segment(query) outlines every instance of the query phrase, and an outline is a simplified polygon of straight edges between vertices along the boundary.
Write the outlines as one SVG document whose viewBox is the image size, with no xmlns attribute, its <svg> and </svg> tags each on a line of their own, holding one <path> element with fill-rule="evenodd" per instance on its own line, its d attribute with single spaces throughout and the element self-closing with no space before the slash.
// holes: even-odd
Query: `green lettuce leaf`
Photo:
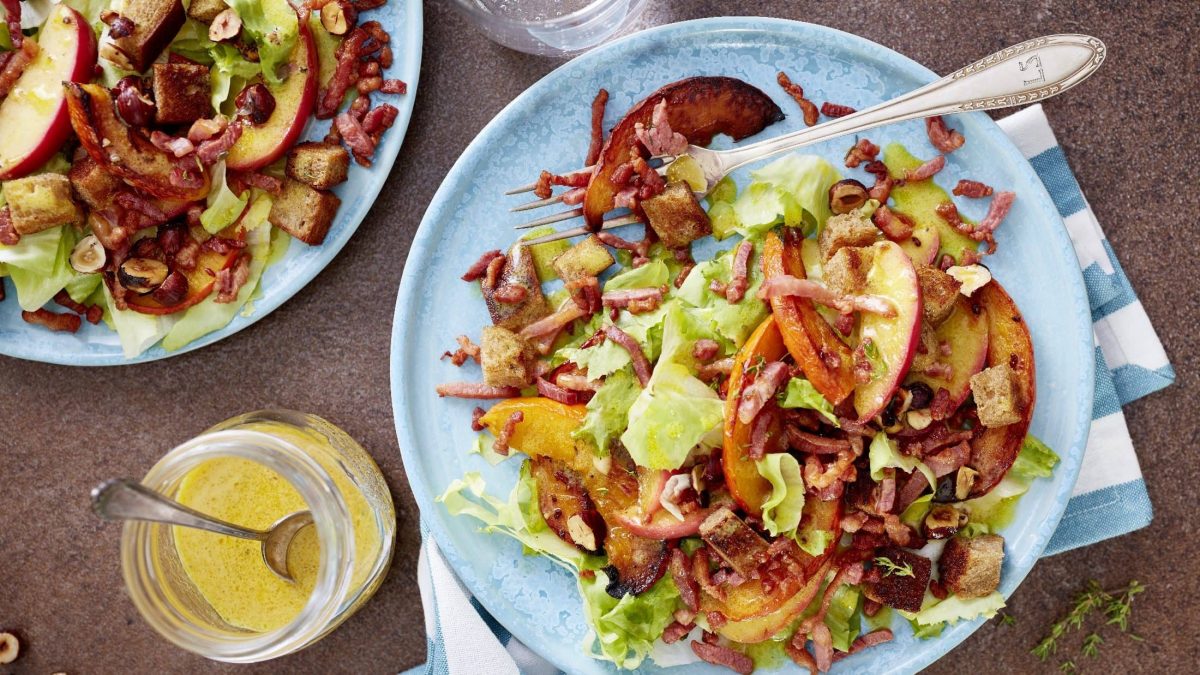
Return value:
<svg viewBox="0 0 1200 675">
<path fill-rule="evenodd" d="M 663 363 L 659 362 L 646 388 L 642 390 L 629 411 L 629 426 L 620 438 L 637 465 L 651 469 L 677 469 L 706 435 L 723 421 L 723 402 L 707 384 L 692 375 L 687 367 L 673 362 Z"/>
<path fill-rule="evenodd" d="M 243 32 L 253 40 L 258 48 L 263 75 L 269 84 L 277 84 L 281 82 L 280 67 L 289 60 L 298 40 L 299 25 L 297 14 L 287 0 L 226 0 L 227 4 L 235 10 L 243 22 Z"/>
<path fill-rule="evenodd" d="M 586 368 L 588 372 L 588 379 L 594 381 L 617 371 L 627 366 L 632 362 L 629 352 L 616 343 L 610 340 L 605 341 L 585 349 L 569 348 L 560 349 L 558 354 L 581 368 Z"/>
<path fill-rule="evenodd" d="M 1054 451 L 1030 433 L 1024 440 L 1020 451 L 1012 467 L 1011 472 L 1019 477 L 1031 480 L 1035 478 L 1049 478 L 1060 459 Z"/>
<path fill-rule="evenodd" d="M 10 252 L 11 260 L 0 250 L 0 262 L 4 262 L 16 291 L 18 302 L 23 310 L 34 311 L 43 306 L 78 275 L 69 265 L 69 258 L 76 241 L 75 231 L 72 227 L 63 225 L 33 235 L 23 236 L 18 244 L 0 249 L 21 249 L 27 240 L 48 232 L 53 232 L 54 247 L 52 255 L 48 245 L 50 238 L 33 242 L 31 250 Z M 44 270 L 48 261 L 49 269 Z"/>
<path fill-rule="evenodd" d="M 590 657 L 611 662 L 619 669 L 635 669 L 643 662 L 664 630 L 674 619 L 673 614 L 680 605 L 678 589 L 669 576 L 665 576 L 647 591 L 638 595 L 627 594 L 618 600 L 605 591 L 610 579 L 604 571 L 598 571 L 591 578 L 579 578 L 579 585 L 591 631 L 583 643 Z"/>
<path fill-rule="evenodd" d="M 94 26 L 101 23 L 100 16 L 102 12 L 110 8 L 113 0 L 62 0 L 62 4 L 66 5 L 74 9 L 82 15 L 88 23 Z"/>
<path fill-rule="evenodd" d="M 970 518 L 968 524 L 962 531 L 965 536 L 974 536 L 996 532 L 1010 523 L 1015 514 L 1015 508 L 1020 497 L 1028 491 L 1029 481 L 1014 475 L 1012 471 L 994 488 L 983 496 L 962 502 L 961 506 L 966 510 Z"/>
<path fill-rule="evenodd" d="M 106 284 L 100 286 L 103 295 L 105 307 L 105 320 L 117 334 L 125 357 L 134 358 L 151 347 L 166 335 L 176 320 L 175 315 L 159 316 L 144 314 L 131 310 L 117 310 L 110 292 Z"/>
<path fill-rule="evenodd" d="M 789 226 L 803 226 L 806 234 L 818 230 L 831 215 L 828 203 L 828 189 L 842 177 L 834 166 L 818 156 L 794 154 L 782 158 L 751 172 L 751 182 L 733 203 L 733 210 L 738 222 L 738 231 L 747 238 L 758 238 L 775 225 L 782 223 Z"/>
<path fill-rule="evenodd" d="M 18 243 L 13 245 L 0 245 L 0 262 L 10 267 L 21 268 L 33 273 L 49 276 L 55 269 L 61 242 L 63 237 L 64 226 L 57 226 L 34 234 L 22 235 Z M 0 192 L 0 208 L 4 203 L 3 196 Z"/>
<path fill-rule="evenodd" d="M 933 493 L 926 493 L 914 501 L 905 509 L 901 515 L 901 521 L 910 526 L 919 529 L 922 522 L 932 507 L 932 503 Z"/>
<path fill-rule="evenodd" d="M 70 281 L 68 281 L 64 287 L 73 301 L 86 305 L 89 299 L 99 287 L 102 282 L 102 276 L 99 274 L 75 274 Z"/>
<path fill-rule="evenodd" d="M 240 195 L 235 194 L 229 187 L 226 178 L 226 166 L 223 160 L 213 166 L 211 173 L 213 188 L 207 196 L 207 207 L 200 215 L 201 224 L 207 232 L 214 235 L 234 223 L 244 210 L 249 200 L 250 196 L 248 191 Z"/>
<path fill-rule="evenodd" d="M 834 648 L 844 652 L 849 651 L 850 646 L 860 633 L 861 627 L 861 591 L 857 585 L 847 585 L 843 584 L 835 591 L 830 607 L 824 618 L 824 622 L 832 634 Z"/>
<path fill-rule="evenodd" d="M 784 408 L 805 408 L 818 411 L 824 416 L 835 426 L 839 426 L 837 418 L 833 411 L 833 406 L 806 378 L 792 377 L 779 401 L 779 405 Z"/>
<path fill-rule="evenodd" d="M 624 432 L 628 425 L 628 415 L 630 408 L 637 399 L 641 391 L 636 380 L 626 368 L 610 374 L 586 406 L 587 412 L 580 428 L 571 434 L 576 438 L 584 439 L 592 443 L 599 454 L 607 454 L 610 443 Z"/>
<path fill-rule="evenodd" d="M 604 285 L 604 290 L 606 291 L 641 288 L 657 288 L 668 284 L 670 278 L 670 271 L 665 261 L 659 257 L 639 267 L 629 268 L 610 278 Z"/>
<path fill-rule="evenodd" d="M 962 620 L 969 620 L 981 617 L 992 618 L 1001 609 L 1005 606 L 1004 598 L 997 590 L 988 595 L 977 598 L 962 598 L 956 595 L 952 595 L 943 600 L 923 609 L 917 613 L 914 619 L 917 624 L 924 626 L 929 626 L 948 623 L 952 624 Z"/>
<path fill-rule="evenodd" d="M 740 345 L 767 315 L 767 305 L 756 297 L 763 278 L 756 253 L 752 255 L 749 267 L 749 285 L 744 298 L 739 303 L 729 303 L 725 297 L 712 292 L 708 287 L 714 279 L 726 283 L 732 276 L 732 264 L 734 257 L 734 248 L 721 253 L 709 260 L 697 264 L 675 295 L 693 308 L 687 311 L 707 337 L 718 337 L 732 344 Z"/>
<path fill-rule="evenodd" d="M 262 65 L 246 60 L 241 52 L 234 47 L 224 43 L 212 43 L 209 49 L 212 60 L 210 71 L 211 100 L 214 111 L 232 113 L 232 105 L 226 106 L 236 92 L 240 92 L 248 82 L 262 72 Z"/>
<path fill-rule="evenodd" d="M 889 439 L 883 432 L 876 434 L 869 447 L 870 470 L 872 479 L 878 481 L 883 479 L 883 469 L 890 467 L 897 468 L 910 473 L 914 470 L 919 470 L 924 475 L 931 486 L 937 486 L 937 480 L 932 470 L 917 458 L 901 454 L 898 450 L 897 444 Z"/>
<path fill-rule="evenodd" d="M 805 489 L 801 468 L 797 459 L 789 453 L 769 453 L 755 463 L 759 473 L 770 482 L 772 489 L 770 496 L 762 505 L 762 521 L 770 535 L 774 537 L 795 535 L 795 531 L 800 522 L 805 501 Z"/>
<path fill-rule="evenodd" d="M 797 530 L 795 540 L 802 550 L 810 555 L 815 556 L 821 555 L 828 547 L 833 538 L 833 531 L 820 529 L 809 527 L 803 529 Z"/>
</svg>

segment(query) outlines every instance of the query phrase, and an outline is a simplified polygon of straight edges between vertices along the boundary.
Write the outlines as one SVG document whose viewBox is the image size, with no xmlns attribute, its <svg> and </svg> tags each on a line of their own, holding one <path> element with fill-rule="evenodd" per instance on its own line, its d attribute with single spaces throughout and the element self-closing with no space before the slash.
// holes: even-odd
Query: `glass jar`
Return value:
<svg viewBox="0 0 1200 675">
<path fill-rule="evenodd" d="M 453 6 L 495 42 L 516 50 L 537 55 L 559 56 L 578 53 L 594 47 L 613 37 L 630 26 L 641 13 L 647 0 L 455 0 Z"/>
<path fill-rule="evenodd" d="M 396 518 L 389 490 L 378 467 L 362 447 L 339 428 L 318 417 L 288 410 L 267 410 L 238 416 L 219 424 L 168 452 L 147 474 L 141 483 L 175 500 L 186 475 L 208 460 L 233 457 L 257 462 L 287 480 L 306 503 L 313 516 L 319 548 L 319 562 L 314 588 L 300 612 L 288 623 L 271 631 L 257 632 L 231 625 L 219 616 L 185 571 L 173 535 L 174 526 L 128 520 L 121 537 L 122 573 L 134 604 L 151 627 L 178 646 L 215 660 L 244 663 L 279 657 L 309 646 L 339 625 L 371 597 L 387 574 L 394 546 Z M 371 534 L 356 544 L 355 525 Z M 374 540 L 378 545 L 360 545 Z"/>
</svg>

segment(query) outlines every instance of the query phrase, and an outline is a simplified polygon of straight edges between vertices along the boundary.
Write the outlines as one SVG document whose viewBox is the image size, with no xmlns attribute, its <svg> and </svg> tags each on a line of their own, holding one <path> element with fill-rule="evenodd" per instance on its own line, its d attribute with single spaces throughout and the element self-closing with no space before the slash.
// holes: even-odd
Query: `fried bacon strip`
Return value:
<svg viewBox="0 0 1200 675">
<path fill-rule="evenodd" d="M 835 662 L 873 646 L 891 641 L 895 637 L 890 628 L 880 628 L 859 637 L 851 643 L 849 651 L 842 653 L 840 652 L 834 655 L 833 660 Z M 864 605 L 864 614 L 866 609 Z"/>
<path fill-rule="evenodd" d="M 859 139 L 853 147 L 845 154 L 844 163 L 847 168 L 854 168 L 859 166 L 864 162 L 874 162 L 880 150 L 880 148 L 865 137 Z"/>
<path fill-rule="evenodd" d="M 448 397 L 485 400 L 492 399 L 514 398 L 520 395 L 520 389 L 516 387 L 498 387 L 475 382 L 451 382 L 437 385 L 436 390 L 439 397 Z"/>
<path fill-rule="evenodd" d="M 905 214 L 893 210 L 885 204 L 881 204 L 872 216 L 872 223 L 881 230 L 889 240 L 899 242 L 910 238 L 914 232 L 915 224 L 911 218 Z"/>
<path fill-rule="evenodd" d="M 875 199 L 885 205 L 890 196 L 890 193 L 896 181 L 891 177 L 888 169 L 882 161 L 876 160 L 871 160 L 864 166 L 864 170 L 875 176 L 876 180 L 875 184 L 868 190 L 868 195 L 871 199 Z"/>
<path fill-rule="evenodd" d="M 690 644 L 693 652 L 701 659 L 711 664 L 725 667 L 744 675 L 748 675 L 754 671 L 754 662 L 749 656 L 725 646 L 693 640 Z"/>
<path fill-rule="evenodd" d="M 27 67 L 38 54 L 38 46 L 36 42 L 30 40 L 24 41 L 19 51 L 0 53 L 0 100 L 5 97 Z M 19 30 L 14 35 L 21 36 Z"/>
<path fill-rule="evenodd" d="M 958 196 L 964 196 L 970 198 L 981 198 L 993 195 L 993 188 L 986 184 L 978 181 L 967 179 L 960 179 L 956 186 L 952 189 L 952 194 Z"/>
<path fill-rule="evenodd" d="M 803 118 L 806 126 L 812 127 L 818 122 L 819 116 L 819 111 L 816 105 L 806 98 L 802 87 L 796 83 L 792 82 L 785 72 L 781 71 L 777 73 L 777 81 L 787 94 L 792 97 L 801 108 L 803 112 Z"/>
<path fill-rule="evenodd" d="M 0 208 L 0 244 L 7 245 L 14 245 L 20 242 L 20 234 L 16 231 L 12 221 L 10 208 L 6 205 Z"/>
<path fill-rule="evenodd" d="M 552 194 L 551 190 L 553 185 L 568 186 L 574 188 L 586 188 L 594 170 L 590 167 L 565 174 L 556 174 L 543 170 L 540 174 L 533 193 L 541 199 L 549 198 Z"/>
<path fill-rule="evenodd" d="M 473 359 L 477 364 L 480 360 L 480 346 L 473 343 L 469 337 L 465 335 L 460 335 L 456 339 L 460 347 L 454 352 L 446 351 L 442 356 L 443 359 L 449 357 L 455 366 L 462 366 L 469 359 Z"/>
<path fill-rule="evenodd" d="M 679 591 L 681 599 L 689 611 L 694 612 L 699 611 L 699 598 L 700 588 L 693 576 L 691 570 L 692 566 L 685 552 L 678 548 L 672 550 L 668 568 L 676 586 Z"/>
<path fill-rule="evenodd" d="M 500 432 L 493 443 L 493 450 L 498 454 L 505 456 L 509 455 L 509 446 L 510 440 L 516 429 L 516 426 L 524 420 L 524 413 L 518 410 L 511 413 L 505 422 Z"/>
<path fill-rule="evenodd" d="M 609 94 L 606 89 L 600 88 L 591 105 L 591 139 L 584 166 L 593 166 L 598 160 L 603 144 L 603 119 Z"/>
<path fill-rule="evenodd" d="M 688 145 L 687 139 L 681 134 L 672 130 L 666 113 L 667 103 L 665 97 L 654 108 L 652 112 L 651 124 L 648 128 L 640 122 L 635 123 L 635 134 L 638 140 L 652 156 L 674 156 L 686 152 Z"/>
<path fill-rule="evenodd" d="M 626 350 L 630 356 L 635 374 L 642 388 L 648 385 L 651 375 L 652 368 L 649 362 L 637 341 L 630 335 L 614 325 L 609 325 L 603 328 L 604 335 Z"/>
<path fill-rule="evenodd" d="M 790 369 L 783 361 L 774 361 L 763 366 L 753 381 L 742 389 L 737 410 L 738 420 L 743 424 L 750 424 L 759 414 L 776 393 L 790 378 Z"/>
<path fill-rule="evenodd" d="M 753 244 L 748 241 L 743 241 L 736 251 L 733 263 L 733 271 L 731 279 L 724 289 L 724 295 L 729 303 L 735 304 L 741 301 L 744 297 L 749 284 L 748 275 L 749 258 L 753 250 Z"/>
<path fill-rule="evenodd" d="M 917 182 L 930 179 L 944 168 L 946 160 L 944 155 L 936 155 L 935 157 L 927 161 L 914 169 L 907 170 L 905 173 L 905 180 L 909 182 Z"/>
<path fill-rule="evenodd" d="M 821 114 L 831 118 L 840 118 L 857 112 L 856 108 L 840 104 L 829 102 L 824 102 L 820 109 Z"/>
<path fill-rule="evenodd" d="M 218 293 L 214 299 L 214 303 L 231 303 L 238 299 L 239 292 L 248 279 L 250 271 L 250 254 L 243 252 L 232 267 L 219 270 L 216 275 L 215 289 Z"/>
<path fill-rule="evenodd" d="M 715 340 L 704 338 L 696 341 L 693 345 L 692 354 L 695 359 L 702 362 L 706 362 L 711 360 L 716 357 L 720 350 L 720 345 Z"/>
<path fill-rule="evenodd" d="M 21 315 L 24 321 L 31 324 L 40 325 L 54 331 L 75 333 L 80 328 L 82 321 L 78 315 L 71 313 L 58 313 L 42 308 L 32 311 L 22 311 Z"/>
<path fill-rule="evenodd" d="M 337 65 L 325 91 L 321 92 L 318 98 L 316 113 L 317 119 L 330 119 L 336 114 L 344 99 L 347 91 L 356 83 L 360 58 L 363 54 L 363 46 L 371 36 L 364 27 L 360 26 L 352 30 L 336 51 Z"/>
<path fill-rule="evenodd" d="M 896 309 L 885 297 L 870 295 L 859 295 L 841 296 L 822 285 L 807 279 L 801 279 L 788 275 L 778 275 L 765 280 L 759 290 L 758 295 L 761 299 L 767 300 L 779 297 L 791 296 L 808 298 L 844 313 L 856 311 L 871 312 L 887 317 L 896 316 Z"/>
<path fill-rule="evenodd" d="M 463 281 L 472 282 L 483 278 L 487 272 L 489 266 L 494 259 L 504 257 L 503 253 L 499 250 L 493 250 L 483 253 L 480 258 L 468 268 L 468 270 L 460 277 Z"/>
<path fill-rule="evenodd" d="M 19 0 L 0 0 L 0 5 L 5 11 L 6 17 L 5 19 L 11 44 L 14 49 L 22 49 L 24 41 L 24 36 L 21 29 L 21 5 Z M 0 93 L 0 98 L 4 94 Z"/>
<path fill-rule="evenodd" d="M 958 131 L 948 129 L 944 120 L 941 116 L 934 116 L 925 119 L 927 134 L 933 146 L 943 153 L 949 153 L 963 146 L 966 138 Z"/>
</svg>

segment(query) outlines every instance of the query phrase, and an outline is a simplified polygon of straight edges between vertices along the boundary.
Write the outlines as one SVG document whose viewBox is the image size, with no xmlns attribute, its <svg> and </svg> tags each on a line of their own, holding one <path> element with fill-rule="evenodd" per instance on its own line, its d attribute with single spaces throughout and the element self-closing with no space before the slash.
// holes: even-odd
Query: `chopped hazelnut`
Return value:
<svg viewBox="0 0 1200 675">
<path fill-rule="evenodd" d="M 232 8 L 228 8 L 215 17 L 209 27 L 208 35 L 210 40 L 218 42 L 235 37 L 241 30 L 242 22 L 236 11 Z"/>
</svg>

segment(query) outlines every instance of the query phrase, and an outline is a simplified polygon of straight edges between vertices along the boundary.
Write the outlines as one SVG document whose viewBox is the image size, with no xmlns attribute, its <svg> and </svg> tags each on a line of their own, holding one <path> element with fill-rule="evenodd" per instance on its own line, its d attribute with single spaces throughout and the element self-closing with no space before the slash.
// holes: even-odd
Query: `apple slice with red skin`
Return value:
<svg viewBox="0 0 1200 675">
<path fill-rule="evenodd" d="M 196 167 L 194 162 L 188 165 L 191 171 L 200 171 L 200 179 L 194 186 L 178 185 L 172 182 L 171 175 L 182 163 L 168 153 L 156 147 L 142 134 L 128 127 L 117 117 L 109 89 L 97 84 L 81 84 L 66 82 L 65 87 L 71 125 L 88 155 L 107 170 L 136 188 L 155 197 L 177 200 L 192 201 L 204 198 L 209 193 L 210 177 L 207 172 Z"/>
<path fill-rule="evenodd" d="M 647 517 L 653 516 L 662 508 L 661 497 L 667 481 L 673 472 L 666 470 L 655 470 L 638 467 L 639 485 L 639 505 L 642 513 Z"/>
<path fill-rule="evenodd" d="M 275 100 L 275 110 L 263 125 L 247 125 L 227 155 L 226 164 L 229 169 L 237 171 L 253 171 L 270 164 L 280 158 L 294 145 L 310 118 L 316 101 L 319 69 L 318 52 L 311 34 L 308 21 L 299 21 L 299 38 L 289 61 L 290 74 L 282 83 L 267 86 Z"/>
<path fill-rule="evenodd" d="M 664 86 L 631 108 L 612 130 L 603 146 L 583 204 L 585 220 L 589 228 L 598 230 L 605 214 L 614 208 L 616 195 L 619 189 L 612 181 L 612 176 L 618 166 L 632 159 L 637 147 L 635 124 L 650 125 L 654 107 L 665 99 L 667 103 L 666 114 L 672 130 L 683 135 L 693 145 L 707 146 L 716 134 L 726 134 L 736 141 L 755 134 L 767 126 L 785 118 L 782 110 L 760 89 L 738 79 L 726 77 L 701 76 L 684 79 Z"/>
<path fill-rule="evenodd" d="M 900 245 L 909 256 L 915 265 L 933 265 L 936 259 L 940 245 L 940 236 L 936 228 L 927 222 L 923 221 L 916 224 L 911 237 L 901 242 Z"/>
<path fill-rule="evenodd" d="M 870 339 L 878 356 L 871 379 L 855 388 L 854 401 L 860 422 L 867 422 L 881 412 L 907 374 L 920 339 L 922 304 L 919 282 L 911 260 L 899 245 L 889 241 L 879 241 L 872 245 L 874 256 L 863 293 L 886 298 L 895 310 L 894 317 L 871 312 L 861 312 L 859 320 L 859 345 Z"/>
<path fill-rule="evenodd" d="M 38 40 L 39 52 L 14 85 L 9 95 L 0 102 L 0 180 L 10 180 L 22 177 L 41 167 L 59 150 L 70 134 L 71 125 L 64 93 L 60 82 L 85 82 L 91 79 L 97 60 L 97 45 L 92 28 L 78 12 L 65 5 L 57 5 L 52 9 Z"/>
<path fill-rule="evenodd" d="M 722 456 L 722 465 L 730 495 L 749 516 L 761 518 L 763 503 L 769 498 L 772 488 L 770 483 L 759 473 L 755 462 L 745 456 L 751 440 L 751 425 L 739 421 L 737 411 L 741 391 L 754 377 L 746 371 L 761 359 L 765 363 L 781 360 L 788 352 L 777 323 L 776 318 L 772 313 L 753 332 L 736 354 L 729 378 L 725 406 L 724 434 Z"/>
<path fill-rule="evenodd" d="M 910 370 L 905 383 L 924 382 L 936 393 L 940 389 L 946 389 L 949 394 L 949 410 L 957 409 L 970 394 L 970 378 L 984 367 L 988 352 L 989 334 L 987 313 L 979 299 L 959 295 L 951 314 L 935 330 L 935 339 L 938 344 L 948 344 L 950 353 L 938 360 L 950 366 L 951 372 L 948 378 Z"/>
<path fill-rule="evenodd" d="M 806 377 L 825 398 L 836 405 L 846 398 L 855 388 L 852 351 L 836 334 L 833 328 L 820 314 L 811 299 L 788 296 L 779 296 L 770 300 L 773 313 L 787 349 Z M 787 274 L 800 279 L 807 278 L 802 256 L 803 238 L 798 230 L 783 227 L 782 237 L 773 232 L 768 234 L 764 242 L 762 263 L 765 277 L 770 278 Z"/>
<path fill-rule="evenodd" d="M 180 312 L 197 304 L 210 295 L 215 287 L 215 272 L 232 267 L 241 253 L 241 249 L 234 249 L 224 254 L 213 251 L 201 251 L 197 258 L 197 264 L 192 271 L 182 271 L 188 280 L 188 293 L 180 302 L 173 305 L 163 305 L 153 298 L 151 294 L 141 295 L 131 293 L 126 296 L 129 308 L 140 313 L 152 315 L 166 315 Z M 224 237 L 226 232 L 221 232 Z"/>
<path fill-rule="evenodd" d="M 972 498 L 984 495 L 1000 482 L 1016 460 L 1031 423 L 1036 401 L 1036 377 L 1033 344 L 1027 325 L 1012 299 L 997 281 L 993 280 L 974 293 L 973 297 L 986 311 L 989 333 L 986 367 L 1006 364 L 1014 371 L 1018 400 L 1018 408 L 1023 418 L 1018 422 L 1000 427 L 986 428 L 971 441 L 971 458 L 966 464 L 980 473 L 970 494 Z"/>
</svg>

